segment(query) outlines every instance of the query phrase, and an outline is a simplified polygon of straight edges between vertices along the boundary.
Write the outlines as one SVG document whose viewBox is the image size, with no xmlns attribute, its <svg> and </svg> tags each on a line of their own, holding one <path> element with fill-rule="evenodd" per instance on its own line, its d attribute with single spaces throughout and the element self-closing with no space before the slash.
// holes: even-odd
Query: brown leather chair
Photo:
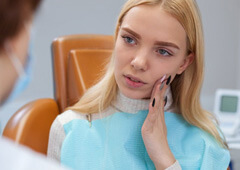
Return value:
<svg viewBox="0 0 240 170">
<path fill-rule="evenodd" d="M 61 37 L 55 39 L 52 44 L 53 73 L 54 75 L 54 91 L 55 99 L 39 99 L 25 105 L 12 116 L 5 127 L 3 132 L 3 136 L 7 137 L 19 143 L 27 146 L 38 152 L 45 154 L 47 153 L 49 131 L 53 121 L 59 113 L 63 112 L 65 108 L 75 103 L 88 88 L 92 86 L 101 75 L 102 71 L 104 68 L 105 63 L 111 55 L 114 44 L 113 37 L 108 35 L 69 35 Z"/>
<path fill-rule="evenodd" d="M 68 105 L 69 107 L 69 100 L 71 103 L 72 97 L 67 93 L 67 89 L 71 90 L 71 88 L 67 86 L 67 77 L 68 55 L 71 50 L 78 49 L 83 49 L 108 50 L 112 50 L 114 46 L 113 38 L 112 36 L 100 35 L 72 35 L 74 36 L 69 35 L 71 36 L 66 36 L 58 38 L 52 43 L 52 54 L 53 58 L 54 76 L 54 83 L 58 85 L 54 85 L 55 98 L 58 104 L 61 113 Z M 95 72 L 91 73 L 91 72 L 86 73 L 89 74 L 95 74 Z M 89 65 L 89 69 L 90 67 L 92 65 Z"/>
<path fill-rule="evenodd" d="M 79 100 L 79 96 L 83 96 L 82 95 L 87 89 L 93 85 L 98 82 L 98 81 L 102 76 L 105 71 L 105 67 L 106 65 L 109 61 L 112 50 L 98 49 L 78 49 L 76 50 L 72 50 L 70 51 L 68 64 L 69 65 L 67 75 L 67 88 L 67 95 L 71 97 L 68 98 L 67 105 L 69 106 L 73 105 L 75 103 Z"/>
</svg>

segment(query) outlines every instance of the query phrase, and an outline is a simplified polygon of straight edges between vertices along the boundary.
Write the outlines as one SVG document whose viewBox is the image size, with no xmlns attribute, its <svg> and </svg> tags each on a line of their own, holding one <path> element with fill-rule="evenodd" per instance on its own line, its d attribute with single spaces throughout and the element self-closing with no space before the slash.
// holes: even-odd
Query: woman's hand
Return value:
<svg viewBox="0 0 240 170">
<path fill-rule="evenodd" d="M 146 118 L 142 127 L 142 135 L 145 146 L 147 151 L 157 170 L 162 170 L 167 168 L 173 164 L 176 161 L 169 147 L 167 139 L 167 131 L 164 116 L 164 107 L 167 101 L 167 98 L 164 98 L 165 93 L 167 88 L 170 83 L 171 79 L 171 76 L 168 78 L 166 80 L 164 76 L 161 80 L 157 81 L 154 87 L 151 98 L 151 101 L 149 105 L 149 112 Z"/>
</svg>

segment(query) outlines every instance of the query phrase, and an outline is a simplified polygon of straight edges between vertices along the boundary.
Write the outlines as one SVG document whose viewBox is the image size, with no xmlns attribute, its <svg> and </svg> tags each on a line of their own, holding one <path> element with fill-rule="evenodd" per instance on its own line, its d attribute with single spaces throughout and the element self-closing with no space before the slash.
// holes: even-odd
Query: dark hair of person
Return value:
<svg viewBox="0 0 240 170">
<path fill-rule="evenodd" d="M 36 11 L 39 5 L 42 0 L 0 0 L 0 51 L 3 47 L 4 43 L 7 39 L 10 39 L 17 35 L 27 21 L 33 17 L 33 15 Z"/>
</svg>

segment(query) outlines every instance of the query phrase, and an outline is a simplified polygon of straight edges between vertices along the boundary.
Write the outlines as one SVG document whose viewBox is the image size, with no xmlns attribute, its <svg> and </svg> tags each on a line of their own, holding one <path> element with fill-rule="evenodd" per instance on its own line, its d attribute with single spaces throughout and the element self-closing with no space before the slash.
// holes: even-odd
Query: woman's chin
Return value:
<svg viewBox="0 0 240 170">
<path fill-rule="evenodd" d="M 150 97 L 150 95 L 146 94 L 147 93 L 143 91 L 133 90 L 129 90 L 119 89 L 122 94 L 127 97 L 133 99 L 149 99 Z"/>
</svg>

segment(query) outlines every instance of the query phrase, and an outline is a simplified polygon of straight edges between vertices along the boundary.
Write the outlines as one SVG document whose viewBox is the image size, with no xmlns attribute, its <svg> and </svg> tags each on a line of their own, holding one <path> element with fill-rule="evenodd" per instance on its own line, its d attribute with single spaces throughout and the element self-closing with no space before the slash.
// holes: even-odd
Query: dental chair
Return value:
<svg viewBox="0 0 240 170">
<path fill-rule="evenodd" d="M 53 72 L 54 78 L 54 99 L 48 98 L 35 100 L 25 105 L 16 112 L 9 120 L 3 131 L 3 136 L 4 136 L 13 140 L 17 143 L 27 146 L 38 152 L 46 155 L 48 144 L 49 131 L 52 123 L 56 117 L 58 115 L 63 112 L 66 107 L 71 106 L 78 101 L 82 94 L 98 80 L 104 72 L 104 68 L 106 63 L 110 58 L 114 44 L 113 36 L 107 35 L 94 35 L 84 34 L 82 35 L 71 35 L 59 37 L 54 40 L 51 47 L 52 53 Z"/>
</svg>

